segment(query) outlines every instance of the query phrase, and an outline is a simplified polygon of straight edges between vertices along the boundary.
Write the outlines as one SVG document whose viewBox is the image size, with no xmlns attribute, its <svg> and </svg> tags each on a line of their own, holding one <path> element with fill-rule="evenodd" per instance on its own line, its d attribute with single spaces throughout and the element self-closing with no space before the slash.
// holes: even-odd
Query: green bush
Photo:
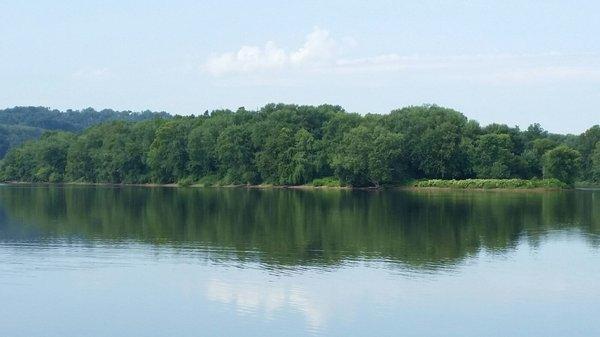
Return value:
<svg viewBox="0 0 600 337">
<path fill-rule="evenodd" d="M 414 187 L 448 188 L 465 189 L 520 189 L 543 188 L 565 188 L 569 186 L 557 179 L 551 178 L 553 179 L 534 179 L 530 180 L 522 179 L 475 179 L 453 180 L 431 179 L 433 180 L 423 180 L 413 183 Z"/>
<path fill-rule="evenodd" d="M 572 186 L 578 174 L 581 161 L 581 154 L 576 150 L 564 145 L 561 145 L 547 152 L 543 157 L 544 164 L 543 168 L 544 178 L 556 178 Z"/>
<path fill-rule="evenodd" d="M 326 178 L 322 178 L 314 179 L 311 184 L 311 185 L 317 187 L 340 187 L 341 185 L 340 180 L 334 177 L 324 177 Z"/>
</svg>

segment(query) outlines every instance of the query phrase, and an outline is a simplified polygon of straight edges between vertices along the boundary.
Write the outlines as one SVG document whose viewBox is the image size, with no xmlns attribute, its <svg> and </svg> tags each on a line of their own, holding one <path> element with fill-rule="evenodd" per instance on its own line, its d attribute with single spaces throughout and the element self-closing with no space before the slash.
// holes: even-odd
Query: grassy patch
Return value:
<svg viewBox="0 0 600 337">
<path fill-rule="evenodd" d="M 438 179 L 434 179 L 430 180 L 423 180 L 415 182 L 412 186 L 416 187 L 425 188 L 429 187 L 434 188 L 445 188 L 468 189 L 522 189 L 545 188 L 567 188 L 568 185 L 556 179 L 483 179 L 446 180 Z"/>
<path fill-rule="evenodd" d="M 314 179 L 310 185 L 317 187 L 340 187 L 341 185 L 340 180 L 336 178 L 332 177 L 324 177 L 326 178 L 322 178 Z"/>
</svg>

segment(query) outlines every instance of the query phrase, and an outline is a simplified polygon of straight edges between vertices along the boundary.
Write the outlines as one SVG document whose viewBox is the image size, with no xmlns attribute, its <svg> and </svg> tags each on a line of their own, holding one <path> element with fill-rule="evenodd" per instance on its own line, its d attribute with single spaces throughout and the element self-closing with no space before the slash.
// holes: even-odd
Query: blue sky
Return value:
<svg viewBox="0 0 600 337">
<path fill-rule="evenodd" d="M 217 108 L 257 108 L 269 102 L 308 104 L 337 103 L 353 113 L 386 113 L 397 107 L 433 103 L 454 108 L 484 124 L 498 122 L 524 127 L 536 121 L 550 131 L 578 133 L 600 121 L 600 1 L 299 1 L 292 3 L 273 1 L 0 1 L 0 108 L 21 105 L 39 105 L 62 109 L 87 107 L 138 110 L 161 110 L 182 114 L 198 113 Z"/>
</svg>

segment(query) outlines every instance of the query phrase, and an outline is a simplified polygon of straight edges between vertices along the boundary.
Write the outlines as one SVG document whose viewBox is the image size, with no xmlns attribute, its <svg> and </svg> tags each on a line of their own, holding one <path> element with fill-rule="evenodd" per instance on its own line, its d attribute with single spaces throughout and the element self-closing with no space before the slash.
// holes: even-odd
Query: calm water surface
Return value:
<svg viewBox="0 0 600 337">
<path fill-rule="evenodd" d="M 0 186 L 0 335 L 13 337 L 118 336 L 489 336 L 600 336 L 600 191 L 534 192 L 495 192 L 323 191 L 208 189 Z"/>
</svg>

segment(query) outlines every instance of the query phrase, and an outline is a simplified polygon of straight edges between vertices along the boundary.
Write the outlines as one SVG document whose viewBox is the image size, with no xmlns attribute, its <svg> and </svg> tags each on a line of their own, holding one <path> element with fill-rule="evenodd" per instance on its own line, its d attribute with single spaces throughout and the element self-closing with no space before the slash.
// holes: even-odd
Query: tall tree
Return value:
<svg viewBox="0 0 600 337">
<path fill-rule="evenodd" d="M 511 151 L 513 146 L 509 134 L 500 134 L 492 133 L 483 135 L 477 140 L 473 156 L 474 170 L 478 178 L 509 178 L 514 176 L 515 155 Z"/>
<path fill-rule="evenodd" d="M 188 133 L 190 128 L 187 119 L 176 119 L 165 123 L 157 130 L 155 138 L 151 145 L 148 155 L 148 163 L 150 167 L 150 171 L 153 181 L 160 183 L 172 183 L 185 177 L 187 173 L 186 171 L 188 159 L 187 144 Z"/>
<path fill-rule="evenodd" d="M 573 149 L 563 145 L 561 145 L 547 152 L 544 156 L 544 178 L 555 178 L 567 184 L 573 184 L 578 173 L 579 165 L 580 167 L 581 156 L 579 152 Z"/>
</svg>

